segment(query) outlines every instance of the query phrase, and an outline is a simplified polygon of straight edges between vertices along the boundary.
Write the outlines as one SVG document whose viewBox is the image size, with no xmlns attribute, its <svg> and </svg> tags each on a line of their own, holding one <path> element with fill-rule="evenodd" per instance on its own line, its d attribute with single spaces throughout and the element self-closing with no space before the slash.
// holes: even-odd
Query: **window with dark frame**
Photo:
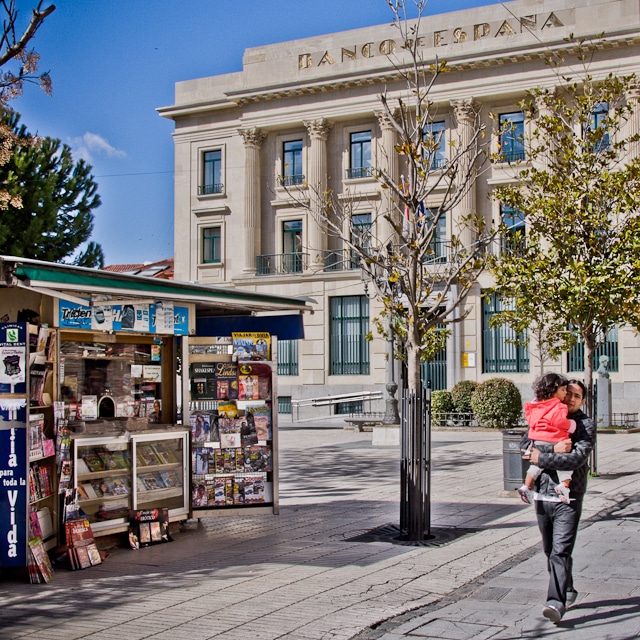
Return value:
<svg viewBox="0 0 640 640">
<path fill-rule="evenodd" d="M 299 185 L 304 182 L 304 178 L 302 164 L 302 160 L 303 140 L 292 140 L 283 142 L 282 173 L 280 177 L 280 181 L 283 186 Z"/>
<path fill-rule="evenodd" d="M 443 120 L 426 124 L 424 131 L 424 139 L 429 143 L 429 147 L 426 151 L 426 154 L 431 157 L 430 170 L 441 169 L 446 166 L 446 124 Z"/>
<path fill-rule="evenodd" d="M 493 315 L 509 307 L 509 303 L 504 301 L 497 294 L 483 295 L 482 300 L 483 315 L 482 320 L 482 373 L 529 373 L 529 358 L 526 334 L 518 334 L 511 328 L 505 325 L 497 326 L 491 326 L 490 320 Z"/>
<path fill-rule="evenodd" d="M 526 229 L 524 214 L 517 209 L 501 204 L 500 209 L 501 220 L 505 227 L 505 232 L 501 239 L 501 253 L 511 253 L 516 252 L 525 245 L 525 227 Z"/>
<path fill-rule="evenodd" d="M 524 116 L 523 112 L 513 112 L 499 115 L 499 153 L 501 162 L 511 163 L 525 160 L 526 155 L 524 141 Z"/>
<path fill-rule="evenodd" d="M 351 179 L 368 177 L 372 175 L 372 171 L 371 162 L 372 162 L 371 151 L 372 134 L 370 130 L 368 131 L 354 132 L 350 134 L 350 166 L 347 172 L 347 177 Z"/>
<path fill-rule="evenodd" d="M 217 226 L 212 227 L 207 227 L 202 230 L 202 262 L 206 264 L 219 263 L 222 261 L 221 248 L 221 227 Z"/>
<path fill-rule="evenodd" d="M 219 149 L 204 152 L 202 166 L 202 182 L 199 188 L 199 195 L 208 195 L 222 193 L 224 186 L 222 183 L 222 153 Z"/>
<path fill-rule="evenodd" d="M 369 299 L 365 296 L 330 297 L 330 375 L 369 375 L 369 343 L 366 337 L 369 330 Z"/>
</svg>

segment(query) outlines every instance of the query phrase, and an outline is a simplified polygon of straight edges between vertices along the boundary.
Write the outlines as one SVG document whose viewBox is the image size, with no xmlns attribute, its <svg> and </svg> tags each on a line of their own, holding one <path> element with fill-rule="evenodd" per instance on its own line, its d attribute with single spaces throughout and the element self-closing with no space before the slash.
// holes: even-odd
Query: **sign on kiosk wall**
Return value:
<svg viewBox="0 0 640 640">
<path fill-rule="evenodd" d="M 189 311 L 187 307 L 176 306 L 172 303 L 166 301 L 149 304 L 106 304 L 91 306 L 80 305 L 60 299 L 58 309 L 58 326 L 63 329 L 74 329 L 116 331 L 133 331 L 143 333 L 152 333 L 174 335 L 189 335 Z"/>
<path fill-rule="evenodd" d="M 26 430 L 26 399 L 0 399 L 0 566 L 18 567 L 27 565 L 26 551 L 27 541 L 27 453 Z"/>
</svg>

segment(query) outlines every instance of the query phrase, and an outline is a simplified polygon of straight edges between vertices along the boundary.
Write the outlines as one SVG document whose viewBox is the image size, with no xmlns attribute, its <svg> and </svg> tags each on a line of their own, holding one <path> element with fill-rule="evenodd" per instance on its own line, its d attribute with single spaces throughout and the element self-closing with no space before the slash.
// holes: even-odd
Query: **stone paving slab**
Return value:
<svg viewBox="0 0 640 640">
<path fill-rule="evenodd" d="M 103 564 L 84 571 L 57 570 L 53 583 L 45 586 L 0 582 L 0 638 L 5 639 L 71 640 L 165 639 L 347 640 L 352 637 L 433 637 L 493 637 L 529 638 L 538 627 L 548 633 L 550 624 L 538 615 L 547 581 L 533 511 L 502 488 L 502 434 L 489 431 L 433 432 L 432 499 L 432 527 L 472 527 L 476 532 L 436 547 L 412 547 L 380 542 L 349 542 L 350 538 L 398 520 L 399 449 L 371 446 L 371 434 L 317 428 L 281 430 L 281 514 L 219 518 L 188 522 L 172 543 L 136 551 L 116 549 Z M 595 521 L 579 535 L 575 569 L 581 580 L 589 585 L 596 574 L 599 589 L 584 590 L 572 618 L 589 602 L 596 604 L 584 626 L 596 638 L 613 623 L 632 631 L 634 607 L 639 607 L 637 566 L 603 543 L 620 537 L 638 558 L 633 518 L 612 513 L 610 520 Z M 625 434 L 601 439 L 599 450 L 599 476 L 591 481 L 584 512 L 585 520 L 633 495 L 640 489 L 637 458 L 640 435 Z M 629 620 L 616 614 L 611 599 L 622 594 L 621 607 L 627 611 Z M 413 623 L 408 636 L 397 630 L 404 624 Z M 415 620 L 426 607 L 428 618 Z M 504 617 L 496 627 L 496 613 Z"/>
</svg>

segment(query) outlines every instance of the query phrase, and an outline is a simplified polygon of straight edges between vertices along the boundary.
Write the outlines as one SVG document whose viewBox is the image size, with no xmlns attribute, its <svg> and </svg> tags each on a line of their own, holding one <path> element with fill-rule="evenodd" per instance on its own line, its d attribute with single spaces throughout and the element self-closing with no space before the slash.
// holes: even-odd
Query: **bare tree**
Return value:
<svg viewBox="0 0 640 640">
<path fill-rule="evenodd" d="M 383 309 L 375 322 L 380 332 L 385 333 L 392 327 L 407 363 L 408 389 L 417 390 L 421 388 L 420 363 L 440 351 L 449 331 L 438 327 L 460 321 L 465 314 L 453 314 L 453 310 L 460 307 L 485 266 L 487 247 L 495 235 L 475 209 L 474 186 L 487 158 L 485 132 L 477 106 L 471 101 L 452 102 L 458 128 L 444 147 L 445 132 L 432 126 L 438 121 L 438 108 L 430 98 L 434 85 L 447 70 L 445 62 L 438 60 L 428 65 L 422 58 L 418 43 L 422 17 L 427 0 L 415 0 L 419 18 L 408 21 L 405 0 L 387 0 L 394 16 L 393 24 L 400 34 L 402 49 L 391 59 L 401 87 L 388 89 L 380 96 L 381 111 L 378 116 L 395 135 L 394 157 L 382 155 L 382 163 L 373 170 L 386 196 L 376 211 L 369 231 L 364 234 L 354 214 L 354 204 L 347 195 L 337 198 L 333 192 L 314 184 L 308 184 L 313 193 L 309 203 L 299 200 L 327 233 L 340 238 L 351 260 L 357 260 L 366 281 L 371 284 Z M 445 240 L 440 235 L 444 220 L 451 236 Z"/>
<path fill-rule="evenodd" d="M 40 57 L 35 51 L 27 48 L 37 31 L 44 21 L 55 9 L 54 4 L 44 8 L 42 0 L 32 12 L 31 19 L 22 33 L 16 28 L 20 13 L 15 4 L 15 0 L 0 0 L 0 6 L 4 12 L 3 27 L 0 36 L 0 109 L 5 110 L 11 100 L 22 94 L 25 83 L 35 83 L 50 96 L 52 88 L 49 72 L 38 72 Z M 16 144 L 32 144 L 36 141 L 33 137 L 17 140 L 14 130 L 3 121 L 0 125 L 0 166 L 5 165 L 11 157 Z M 22 200 L 18 194 L 11 195 L 6 189 L 0 189 L 0 210 L 6 210 L 9 206 L 20 207 Z M 9 68 L 12 62 L 15 65 L 13 69 Z"/>
</svg>

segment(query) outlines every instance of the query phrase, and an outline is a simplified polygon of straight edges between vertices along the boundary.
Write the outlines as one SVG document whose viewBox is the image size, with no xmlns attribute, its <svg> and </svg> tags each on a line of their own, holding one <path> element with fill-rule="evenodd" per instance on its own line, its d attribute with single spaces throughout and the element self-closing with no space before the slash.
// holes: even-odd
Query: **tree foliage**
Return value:
<svg viewBox="0 0 640 640">
<path fill-rule="evenodd" d="M 102 267 L 104 260 L 100 246 L 92 242 L 76 256 L 77 249 L 89 240 L 93 227 L 93 210 L 100 205 L 96 184 L 91 173 L 91 167 L 82 160 L 74 162 L 70 148 L 56 139 L 42 138 L 35 144 L 19 144 L 9 159 L 0 169 L 0 179 L 10 194 L 17 193 L 22 195 L 21 204 L 17 206 L 10 201 L 5 210 L 0 211 L 0 253 L 10 255 L 62 263 L 75 255 L 75 263 L 83 266 Z M 13 112 L 7 112 L 2 122 L 11 129 L 19 140 L 31 138 L 24 125 L 19 125 L 19 116 Z"/>
<path fill-rule="evenodd" d="M 572 42 L 570 52 L 576 55 L 577 64 L 571 67 L 565 61 L 568 50 L 555 54 L 549 61 L 554 73 L 554 86 L 530 90 L 521 106 L 532 130 L 526 138 L 527 162 L 516 168 L 513 181 L 495 189 L 494 198 L 523 214 L 527 237 L 511 238 L 511 250 L 502 252 L 491 264 L 496 293 L 512 302 L 513 307 L 496 318 L 519 331 L 531 327 L 548 355 L 555 356 L 579 339 L 584 343 L 585 382 L 592 383 L 592 356 L 612 328 L 624 322 L 639 327 L 640 291 L 640 163 L 638 157 L 638 127 L 632 126 L 638 106 L 636 76 L 594 75 L 589 71 L 603 42 Z"/>
</svg>

